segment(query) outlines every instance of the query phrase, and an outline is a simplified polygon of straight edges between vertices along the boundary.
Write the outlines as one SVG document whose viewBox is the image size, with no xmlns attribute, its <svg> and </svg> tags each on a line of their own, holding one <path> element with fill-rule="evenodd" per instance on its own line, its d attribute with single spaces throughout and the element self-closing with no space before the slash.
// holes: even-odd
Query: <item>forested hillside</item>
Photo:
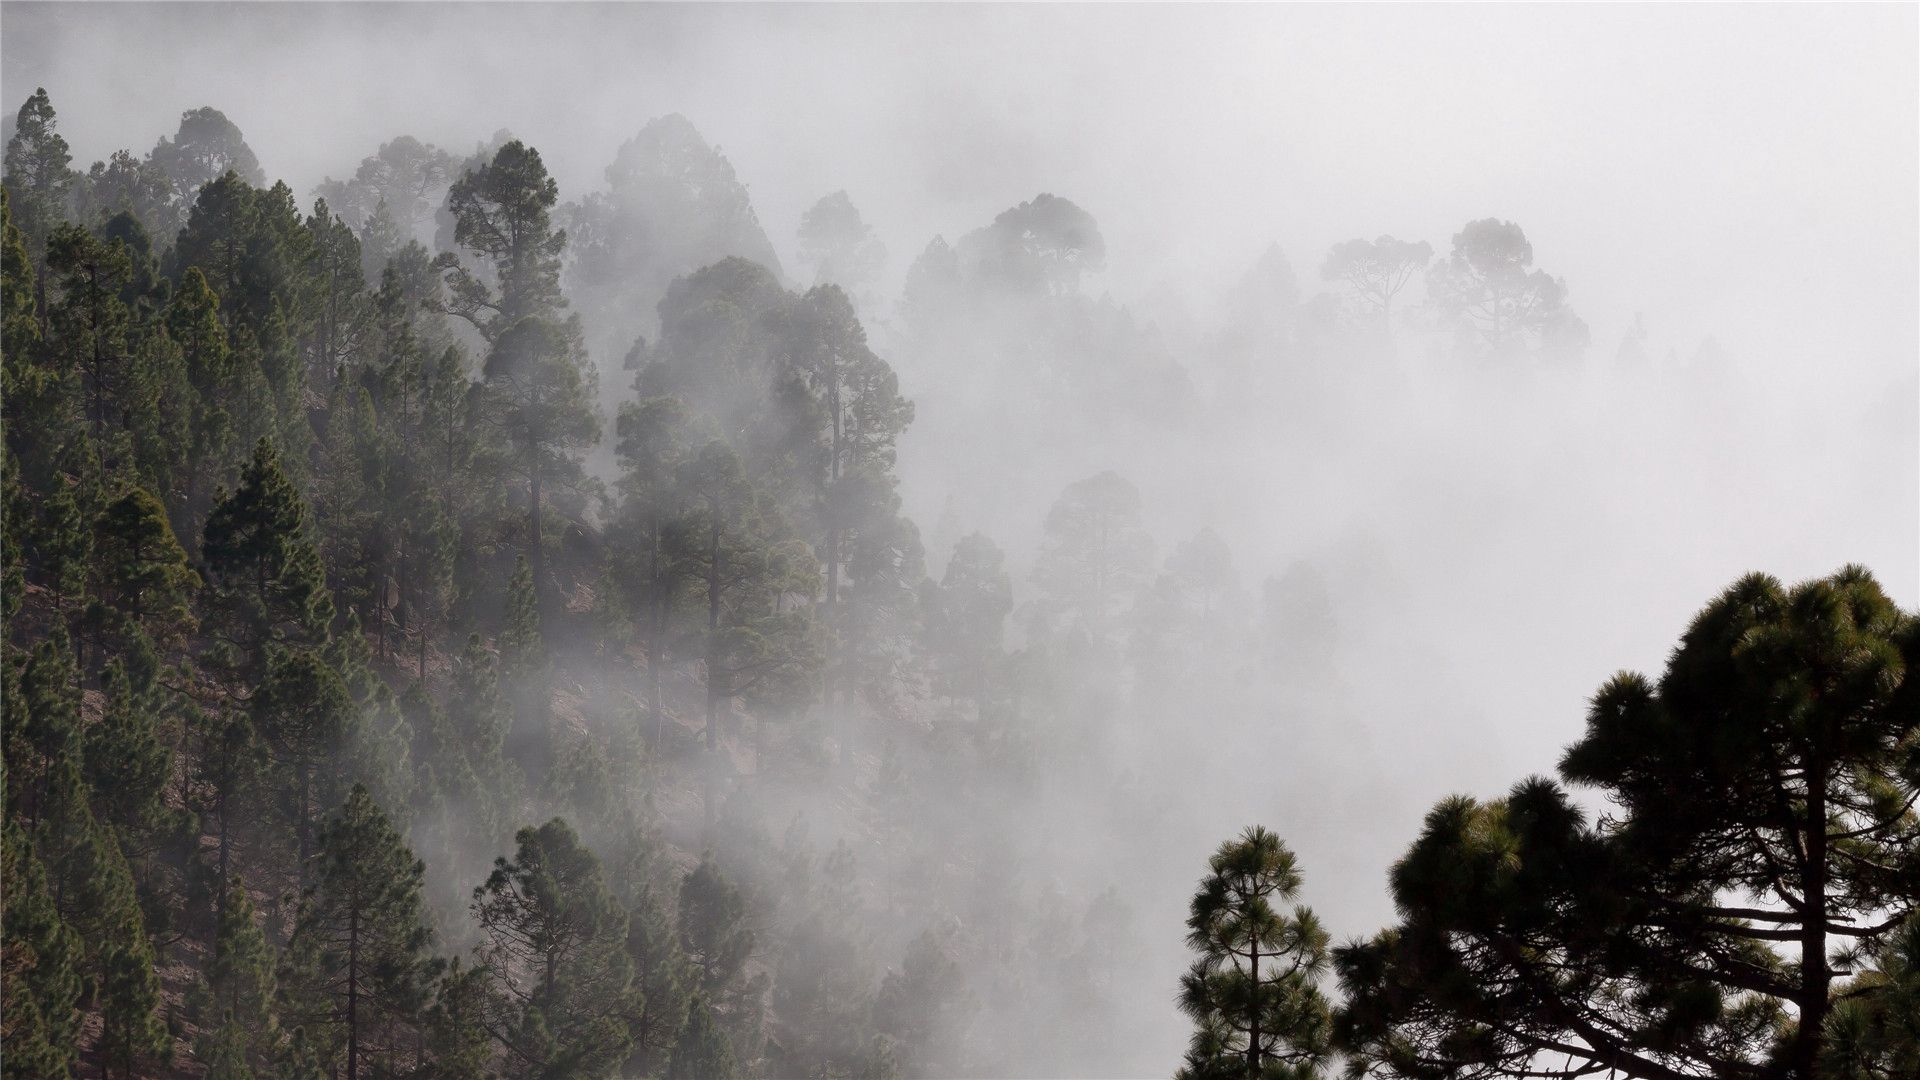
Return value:
<svg viewBox="0 0 1920 1080">
<path fill-rule="evenodd" d="M 1854 1025 L 1861 1078 L 1909 1066 L 1915 823 L 1915 622 L 1860 569 L 1794 590 L 1749 578 L 1701 617 L 1664 682 L 1610 682 L 1561 773 L 1638 814 L 1621 832 L 1546 780 L 1436 809 L 1388 888 L 1402 926 L 1340 947 L 1311 911 L 1275 908 L 1313 893 L 1278 835 L 1258 829 L 1220 851 L 1187 928 L 1202 958 L 1182 985 L 1166 867 L 1199 870 L 1194 804 L 1247 805 L 1249 783 L 1358 853 L 1377 839 L 1360 811 L 1414 797 L 1385 779 L 1474 755 L 1433 641 L 1450 630 L 1395 617 L 1398 566 L 1365 524 L 1253 561 L 1181 501 L 1173 536 L 1124 463 L 1155 460 L 1192 501 L 1226 490 L 1227 519 L 1283 502 L 1257 483 L 1210 481 L 1236 468 L 1227 438 L 1284 429 L 1261 454 L 1371 463 L 1381 406 L 1469 400 L 1495 380 L 1514 417 L 1577 377 L 1591 332 L 1517 223 L 1472 219 L 1442 249 L 1389 236 L 1338 244 L 1301 276 L 1270 246 L 1201 315 L 1086 289 L 1109 259 L 1101 224 L 1068 197 L 1040 192 L 956 235 L 889 249 L 845 190 L 811 203 L 791 248 L 771 240 L 731 162 L 678 113 L 649 120 L 606 154 L 605 188 L 564 192 L 535 144 L 504 130 L 466 151 L 398 132 L 308 191 L 271 179 L 238 127 L 216 108 L 192 109 L 150 149 L 79 166 L 45 90 L 18 111 L 5 156 L 4 293 L 4 1074 L 9 1077 L 808 1077 L 1126 1075 L 1178 1067 L 1143 1037 L 1180 1004 L 1200 1022 L 1190 1076 L 1311 1076 L 1349 1064 L 1401 1075 L 1810 1075 L 1821 1048 L 1784 1019 L 1839 990 L 1828 1026 Z M 1846 895 L 1831 917 L 1792 921 L 1860 946 L 1819 978 L 1763 950 L 1773 909 L 1707 904 L 1723 890 L 1771 893 L 1796 913 L 1812 888 Z M 1588 418 L 1601 451 L 1541 458 L 1576 475 L 1643 435 L 1633 386 Z M 1575 995 L 1633 1008 L 1585 1069 L 1539 1070 L 1541 1055 L 1596 1043 L 1565 1011 Z M 1802 765 L 1801 715 L 1832 716 L 1816 757 L 1844 801 L 1822 810 L 1766 770 Z M 1668 364 L 1678 413 L 1719 391 L 1723 358 L 1707 347 Z M 1418 410 L 1390 451 L 1473 469 Z M 1631 860 L 1668 890 L 1589 894 L 1571 886 Z M 1774 706 L 1789 683 L 1803 705 L 1752 746 L 1731 711 Z M 1398 693 L 1437 721 L 1388 737 L 1363 714 Z M 1738 766 L 1654 721 L 1671 709 L 1740 746 Z M 1335 764 L 1370 776 L 1330 805 L 1298 777 Z M 1561 475 L 1544 470 L 1473 510 L 1493 520 Z M 1762 679 L 1725 655 L 1748 638 L 1781 643 Z M 1635 378 L 1651 368 L 1641 331 L 1602 359 Z M 1807 852 L 1829 820 L 1839 870 Z M 1240 978 L 1232 956 L 1293 964 Z"/>
</svg>

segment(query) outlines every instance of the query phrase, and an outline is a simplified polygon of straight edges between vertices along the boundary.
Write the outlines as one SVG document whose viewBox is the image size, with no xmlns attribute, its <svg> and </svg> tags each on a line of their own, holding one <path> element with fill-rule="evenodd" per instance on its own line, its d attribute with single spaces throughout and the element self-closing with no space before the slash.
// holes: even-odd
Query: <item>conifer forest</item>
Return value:
<svg viewBox="0 0 1920 1080">
<path fill-rule="evenodd" d="M 327 1080 L 940 1078 L 1918 1080 L 1920 1069 L 1920 64 L 1915 5 L 1631 7 L 5 3 L 0 5 L 5 152 L 0 223 L 0 787 L 0 1076 Z"/>
</svg>

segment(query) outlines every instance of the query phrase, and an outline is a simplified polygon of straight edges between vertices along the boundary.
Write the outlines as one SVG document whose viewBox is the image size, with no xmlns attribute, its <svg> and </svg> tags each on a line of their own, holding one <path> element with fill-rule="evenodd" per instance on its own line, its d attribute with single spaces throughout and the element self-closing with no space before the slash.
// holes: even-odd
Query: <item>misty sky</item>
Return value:
<svg viewBox="0 0 1920 1080">
<path fill-rule="evenodd" d="M 1277 238 L 1304 276 L 1332 241 L 1383 232 L 1444 243 L 1465 219 L 1495 214 L 1524 224 L 1542 265 L 1567 279 L 1599 342 L 1611 344 L 1639 310 L 1656 334 L 1687 346 L 1709 333 L 1737 350 L 1749 340 L 1875 352 L 1882 374 L 1910 371 L 1914 352 L 1916 89 L 1912 6 L 1466 7 L 730 7 L 530 5 L 39 5 L 7 3 L 3 92 L 14 103 L 44 83 L 83 165 L 125 145 L 144 152 L 188 108 L 213 103 L 241 125 L 269 173 L 305 192 L 403 130 L 463 151 L 504 125 L 542 149 L 569 199 L 595 185 L 613 150 L 649 117 L 680 110 L 731 156 L 774 242 L 788 252 L 800 213 L 821 193 L 845 186 L 895 252 L 895 272 L 936 231 L 952 237 L 1042 189 L 1069 195 L 1102 221 L 1114 266 L 1105 283 L 1124 299 L 1165 283 L 1197 299 Z"/>
<path fill-rule="evenodd" d="M 143 154 L 190 108 L 213 104 L 240 126 L 269 177 L 287 179 L 305 204 L 323 176 L 345 177 L 383 141 L 409 133 L 463 155 L 503 126 L 539 149 L 569 202 L 603 186 L 602 169 L 649 118 L 680 111 L 730 158 L 790 272 L 799 216 L 822 195 L 844 187 L 889 248 L 888 293 L 934 233 L 952 240 L 1042 190 L 1069 197 L 1100 221 L 1110 266 L 1088 286 L 1154 315 L 1184 310 L 1201 325 L 1269 242 L 1278 241 L 1310 295 L 1328 246 L 1355 236 L 1428 240 L 1440 254 L 1464 222 L 1490 216 L 1517 221 L 1593 332 L 1584 367 L 1530 383 L 1500 371 L 1459 378 L 1403 356 L 1399 381 L 1356 375 L 1345 411 L 1283 433 L 1258 418 L 1203 424 L 1181 444 L 1077 447 L 1008 485 L 1004 519 L 961 522 L 991 531 L 1025 565 L 1049 500 L 1067 482 L 1111 466 L 1139 483 L 1164 551 L 1205 523 L 1228 537 L 1250 590 L 1297 558 L 1314 558 L 1334 581 L 1351 642 L 1351 697 L 1313 747 L 1375 760 L 1301 762 L 1296 790 L 1214 795 L 1195 818 L 1191 871 L 1217 839 L 1258 818 L 1296 841 L 1338 933 L 1365 931 L 1389 915 L 1380 875 L 1435 797 L 1459 789 L 1492 796 L 1528 772 L 1547 772 L 1580 725 L 1587 695 L 1618 667 L 1657 671 L 1688 617 L 1739 573 L 1758 568 L 1795 581 L 1865 562 L 1903 607 L 1920 603 L 1920 7 L 1878 6 L 1147 6 L 51 5 L 4 4 L 0 85 L 9 109 L 45 85 L 80 168 L 125 146 Z M 1711 337 L 1728 359 L 1719 380 L 1621 379 L 1608 363 L 1639 312 L 1653 356 L 1689 358 Z M 899 464 L 908 511 L 932 528 L 957 447 L 916 444 L 908 433 Z M 1341 816 L 1369 818 L 1364 836 L 1343 831 Z M 1162 900 L 1184 903 L 1185 867 Z"/>
</svg>

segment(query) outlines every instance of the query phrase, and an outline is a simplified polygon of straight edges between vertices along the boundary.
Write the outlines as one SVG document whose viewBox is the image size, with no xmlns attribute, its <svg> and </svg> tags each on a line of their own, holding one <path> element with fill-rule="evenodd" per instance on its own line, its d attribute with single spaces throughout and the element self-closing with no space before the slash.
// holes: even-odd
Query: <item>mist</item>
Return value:
<svg viewBox="0 0 1920 1080">
<path fill-rule="evenodd" d="M 124 147 L 142 155 L 192 108 L 219 108 L 301 206 L 402 134 L 466 161 L 512 137 L 539 151 L 572 242 L 557 279 L 579 319 L 600 429 L 551 547 L 566 630 L 547 613 L 556 715 L 601 755 L 611 790 L 657 838 L 646 875 L 676 882 L 711 854 L 746 891 L 760 948 L 748 965 L 782 1050 L 851 1024 L 823 1004 L 845 990 L 795 974 L 857 943 L 860 994 L 905 971 L 916 941 L 935 941 L 961 982 L 897 1063 L 907 1075 L 1152 1076 L 1177 1069 L 1193 1026 L 1178 1007 L 1187 904 L 1218 842 L 1255 823 L 1274 829 L 1300 858 L 1303 899 L 1341 941 L 1395 921 L 1387 874 L 1438 799 L 1498 796 L 1522 777 L 1549 773 L 1582 731 L 1595 690 L 1619 670 L 1657 673 L 1699 606 L 1750 570 L 1798 582 L 1862 563 L 1904 611 L 1920 606 L 1920 22 L 1905 6 L 849 6 L 517 4 L 54 5 L 7 2 L 0 90 L 11 105 L 45 87 L 78 171 Z M 588 566 L 624 532 L 620 412 L 703 363 L 672 283 L 730 255 L 767 263 L 772 285 L 798 296 L 831 279 L 801 233 L 821 197 L 843 190 L 884 252 L 861 281 L 837 282 L 912 409 L 890 470 L 919 555 L 899 555 L 902 604 L 933 591 L 973 533 L 1004 550 L 1008 583 L 1004 715 L 921 674 L 917 630 L 899 629 L 865 696 L 724 705 L 730 787 L 703 815 L 697 760 L 703 676 L 685 662 L 665 677 L 673 735 L 628 748 L 621 724 L 648 704 L 642 664 L 594 638 L 608 588 Z M 677 114 L 732 168 L 772 260 L 718 226 L 631 273 L 577 257 L 626 207 L 608 164 L 656 119 Z M 1583 334 L 1484 350 L 1446 311 L 1440 276 L 1465 228 L 1488 219 L 1516 224 Z M 1073 486 L 1110 472 L 1137 494 L 1135 583 L 1079 608 L 1061 561 L 1074 540 L 1051 516 Z M 995 218 L 1048 194 L 1094 221 L 1099 249 L 1037 286 L 995 262 Z M 424 853 L 464 812 L 452 802 L 405 829 L 425 859 L 440 947 L 450 955 L 479 943 L 463 908 L 498 850 L 475 843 L 450 872 Z M 1378 323 L 1347 283 L 1322 271 L 1335 244 L 1379 236 L 1432 246 Z M 629 818 L 584 823 L 564 787 L 531 788 L 516 828 L 564 813 L 611 867 Z M 471 627 L 495 652 L 511 554 L 478 557 Z M 465 349 L 476 379 L 489 341 L 452 321 L 420 317 L 419 337 Z M 419 646 L 423 684 L 454 668 L 464 633 Z M 451 251 L 451 218 L 421 221 L 412 238 Z M 934 238 L 953 251 L 950 283 L 931 288 Z M 859 870 L 836 878 L 840 843 Z"/>
</svg>

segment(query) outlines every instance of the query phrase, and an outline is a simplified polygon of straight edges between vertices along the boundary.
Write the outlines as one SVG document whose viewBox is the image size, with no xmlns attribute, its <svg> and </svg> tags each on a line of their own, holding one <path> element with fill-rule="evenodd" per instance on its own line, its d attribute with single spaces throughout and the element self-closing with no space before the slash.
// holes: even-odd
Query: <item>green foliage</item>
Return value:
<svg viewBox="0 0 1920 1080">
<path fill-rule="evenodd" d="M 1197 1024 L 1180 1076 L 1192 1078 L 1305 1078 L 1321 1076 L 1331 1054 L 1331 1008 L 1316 984 L 1327 963 L 1328 934 L 1311 911 L 1304 908 L 1276 909 L 1276 902 L 1291 901 L 1301 882 L 1292 852 L 1271 832 L 1256 825 L 1217 851 L 1190 907 L 1188 945 L 1201 955 L 1181 980 L 1180 1006 Z"/>
<path fill-rule="evenodd" d="M 1759 1076 L 1815 1076 L 1828 1030 L 1854 1046 L 1862 1015 L 1844 1003 L 1832 953 L 1881 951 L 1915 910 L 1915 853 L 1920 850 L 1912 749 L 1920 729 L 1906 668 L 1920 652 L 1915 617 L 1898 609 L 1865 570 L 1850 568 L 1790 589 L 1761 574 L 1742 579 L 1696 616 L 1657 684 L 1633 673 L 1616 676 L 1594 698 L 1585 735 L 1561 761 L 1564 777 L 1599 789 L 1613 808 L 1608 819 L 1590 825 L 1558 784 L 1536 778 L 1494 804 L 1457 797 L 1439 805 L 1392 876 L 1401 925 L 1335 955 L 1348 1003 L 1339 1020 L 1343 1042 L 1366 1060 L 1397 1075 L 1427 1075 L 1439 1067 L 1520 1076 L 1542 1052 L 1565 1055 L 1577 1066 L 1654 1075 L 1705 1072 Z M 1795 945 L 1802 959 L 1790 964 L 1777 950 Z"/>
<path fill-rule="evenodd" d="M 95 520 L 93 530 L 93 593 L 112 616 L 113 632 L 124 638 L 130 626 L 162 648 L 176 648 L 196 625 L 192 606 L 201 583 L 176 537 L 161 502 L 144 489 L 130 488 L 107 505 Z"/>
<path fill-rule="evenodd" d="M 1859 959 L 1873 965 L 1862 970 L 1843 991 L 1826 1019 L 1818 1064 L 1821 1074 L 1843 1080 L 1883 1080 L 1920 1074 L 1920 917 L 1913 916 Z"/>
<path fill-rule="evenodd" d="M 215 506 L 206 523 L 202 552 L 208 576 L 206 628 L 230 655 L 226 662 L 246 681 L 257 683 L 266 671 L 271 647 L 316 648 L 326 642 L 334 608 L 325 586 L 324 566 L 308 532 L 309 513 L 305 500 L 281 468 L 273 444 L 263 437 L 255 446 L 252 459 L 242 473 L 238 488 Z"/>
<path fill-rule="evenodd" d="M 80 1016 L 77 1006 L 82 995 L 81 943 L 75 931 L 61 918 L 50 893 L 47 873 L 17 821 L 9 814 L 0 833 L 0 878 L 6 885 L 4 920 L 0 921 L 0 1007 L 6 1052 L 0 1059 L 0 1075 L 11 1078 L 67 1076 L 77 1050 Z"/>
<path fill-rule="evenodd" d="M 659 1076 L 669 1065 L 669 1057 L 686 1025 L 698 975 L 682 951 L 667 908 L 650 889 L 644 889 L 637 905 L 628 911 L 627 951 L 635 974 L 635 988 L 642 1004 L 628 1026 L 634 1047 L 626 1066 L 634 1075 Z"/>
<path fill-rule="evenodd" d="M 698 972 L 698 988 L 711 1002 L 738 978 L 755 945 L 756 936 L 747 916 L 746 901 L 736 886 L 720 870 L 709 853 L 683 880 L 679 892 L 679 928 L 681 948 Z"/>
<path fill-rule="evenodd" d="M 320 833 L 313 883 L 305 894 L 289 951 L 286 995 L 316 1046 L 337 1048 L 347 1076 L 357 1076 L 372 1053 L 387 1049 L 417 1024 L 425 1005 L 431 978 L 421 894 L 424 869 L 365 788 L 355 785 L 341 809 Z"/>
<path fill-rule="evenodd" d="M 196 1055 L 208 1063 L 210 1072 L 232 1076 L 248 1076 L 277 1057 L 282 1039 L 276 1002 L 276 957 L 256 920 L 255 911 L 241 879 L 236 875 L 227 885 L 199 995 L 194 1002 L 203 1018 L 203 1033 L 196 1045 Z"/>
<path fill-rule="evenodd" d="M 703 997 L 696 995 L 691 1000 L 685 1024 L 676 1038 L 665 1076 L 672 1080 L 720 1080 L 737 1075 L 737 1064 L 724 1032 L 716 1022 L 712 1011 Z"/>
<path fill-rule="evenodd" d="M 540 827 L 520 830 L 514 859 L 499 859 L 491 876 L 474 894 L 472 911 L 486 938 L 481 952 L 507 1015 L 500 1036 L 510 1062 L 509 1076 L 603 1075 L 626 1057 L 633 1040 L 628 1026 L 643 1006 L 626 949 L 628 930 L 626 917 L 604 881 L 599 861 L 564 821 L 557 818 Z"/>
<path fill-rule="evenodd" d="M 163 1062 L 171 1056 L 172 1038 L 158 1011 L 161 1005 L 160 982 L 155 969 L 155 958 L 142 925 L 136 922 L 125 926 L 104 951 L 96 1003 L 103 1021 L 99 1041 L 104 1075 L 130 1077 L 150 1075 L 156 1061 Z"/>
<path fill-rule="evenodd" d="M 71 156 L 66 140 L 58 132 L 58 119 L 44 88 L 37 88 L 16 113 L 14 128 L 4 153 L 4 187 L 14 204 L 14 215 L 36 253 L 42 251 L 49 234 L 66 214 L 76 178 L 70 166 Z"/>
<path fill-rule="evenodd" d="M 118 829 L 124 845 L 137 850 L 171 834 L 179 823 L 164 798 L 174 774 L 173 719 L 169 693 L 160 685 L 157 659 L 143 637 L 136 636 L 120 656 L 108 661 L 103 679 L 106 702 L 100 720 L 87 728 L 83 740 L 83 771 L 94 798 L 95 811 L 102 821 Z"/>
<path fill-rule="evenodd" d="M 491 1075 L 489 1068 L 494 1059 L 493 1042 L 486 1025 L 492 998 L 488 970 L 483 967 L 465 966 L 455 958 L 441 977 L 425 1019 L 426 1047 L 430 1060 L 426 1074 L 438 1080 L 480 1080 Z"/>
</svg>

